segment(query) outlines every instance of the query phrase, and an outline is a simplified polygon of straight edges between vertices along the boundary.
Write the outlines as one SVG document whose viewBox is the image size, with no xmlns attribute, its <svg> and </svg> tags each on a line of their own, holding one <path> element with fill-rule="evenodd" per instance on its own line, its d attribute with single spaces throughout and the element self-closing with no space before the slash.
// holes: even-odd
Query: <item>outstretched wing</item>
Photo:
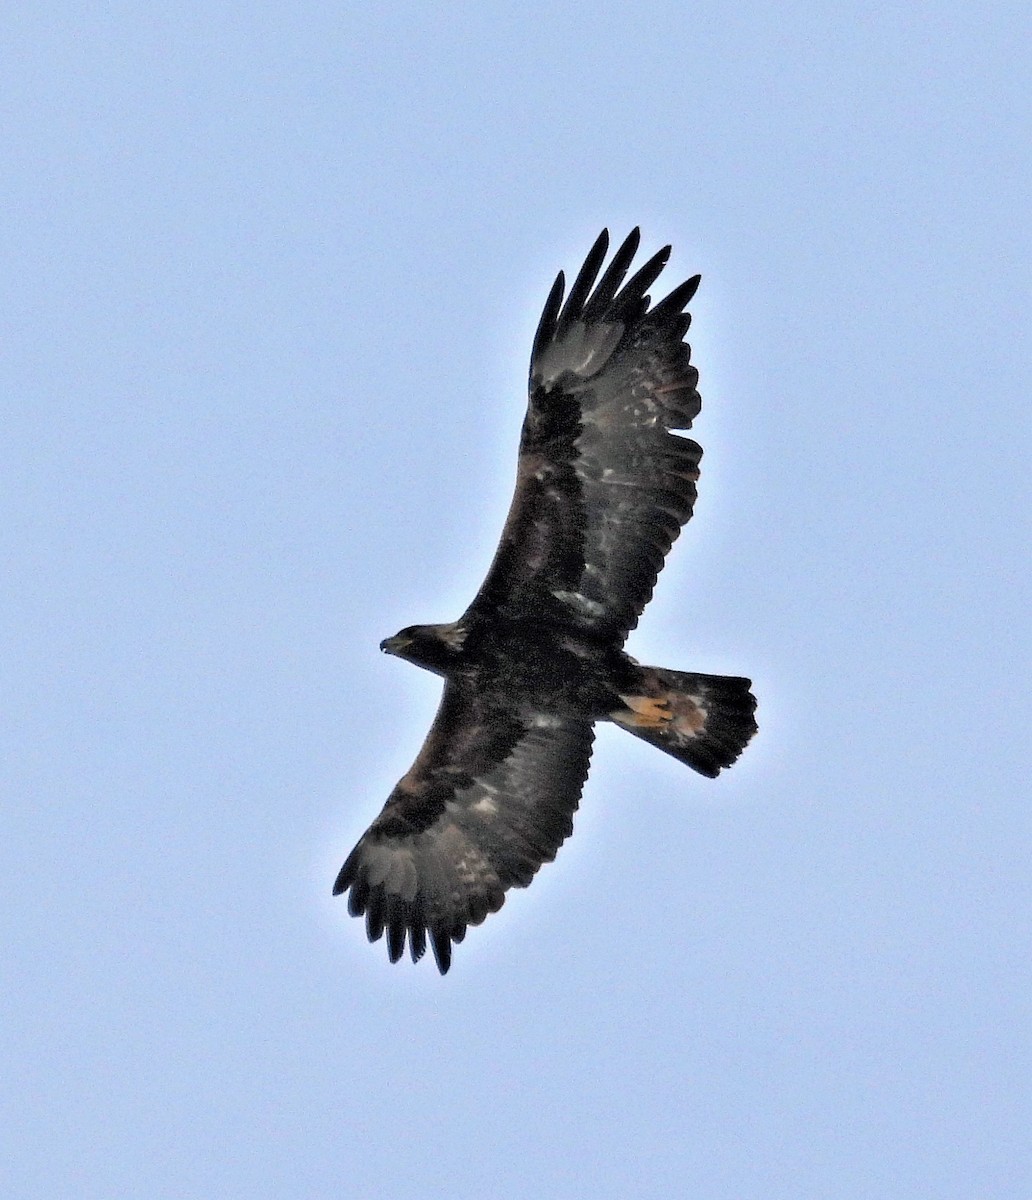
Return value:
<svg viewBox="0 0 1032 1200">
<path fill-rule="evenodd" d="M 530 373 L 530 399 L 521 439 L 516 490 L 497 554 L 470 611 L 518 616 L 557 615 L 618 641 L 627 636 L 649 600 L 665 556 L 693 510 L 701 447 L 670 431 L 687 429 L 702 407 L 689 348 L 683 341 L 691 317 L 683 311 L 699 284 L 698 275 L 681 284 L 653 309 L 647 292 L 669 259 L 669 245 L 655 254 L 626 284 L 622 284 L 639 245 L 637 228 L 620 247 L 599 280 L 608 245 L 607 230 L 598 237 L 563 304 L 565 281 L 561 272 L 547 300 L 534 341 Z"/>
<path fill-rule="evenodd" d="M 389 960 L 398 961 L 408 942 L 413 962 L 423 956 L 428 936 L 442 975 L 450 966 L 452 942 L 462 941 L 468 925 L 475 925 L 502 906 L 507 888 L 527 886 L 542 863 L 550 861 L 572 829 L 572 819 L 587 775 L 593 737 L 592 724 L 571 718 L 539 714 L 522 717 L 448 682 L 431 730 L 412 768 L 396 786 L 384 808 L 347 859 L 334 885 L 334 895 L 350 889 L 349 910 L 352 915 L 365 914 L 369 940 L 376 941 L 386 932 Z"/>
</svg>

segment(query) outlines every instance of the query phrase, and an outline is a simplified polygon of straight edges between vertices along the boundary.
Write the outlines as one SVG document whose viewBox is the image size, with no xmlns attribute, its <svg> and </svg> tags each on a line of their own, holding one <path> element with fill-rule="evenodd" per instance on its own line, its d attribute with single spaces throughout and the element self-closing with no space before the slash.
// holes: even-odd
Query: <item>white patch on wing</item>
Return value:
<svg viewBox="0 0 1032 1200">
<path fill-rule="evenodd" d="M 395 853 L 391 867 L 386 876 L 384 883 L 387 890 L 399 895 L 407 902 L 411 902 L 415 897 L 418 884 L 418 874 L 411 852 Z"/>
<path fill-rule="evenodd" d="M 414 874 L 414 866 L 410 848 L 396 841 L 389 846 L 381 846 L 374 843 L 369 844 L 366 851 L 367 862 L 366 871 L 368 883 L 372 886 L 385 884 L 390 891 L 400 891 L 399 885 L 409 870 Z"/>
<path fill-rule="evenodd" d="M 498 804 L 491 796 L 487 795 L 482 797 L 471 806 L 472 811 L 491 816 L 496 815 L 498 811 Z"/>
<path fill-rule="evenodd" d="M 589 325 L 582 321 L 574 321 L 563 336 L 550 342 L 541 354 L 535 365 L 535 382 L 547 387 L 552 384 L 566 371 L 580 378 L 588 378 L 596 374 L 603 368 L 622 337 L 624 326 L 621 322 L 600 323 Z"/>
<path fill-rule="evenodd" d="M 564 591 L 553 591 L 553 595 L 559 600 L 569 605 L 584 615 L 591 617 L 596 617 L 604 615 L 605 607 L 602 603 L 593 600 L 578 592 Z"/>
</svg>

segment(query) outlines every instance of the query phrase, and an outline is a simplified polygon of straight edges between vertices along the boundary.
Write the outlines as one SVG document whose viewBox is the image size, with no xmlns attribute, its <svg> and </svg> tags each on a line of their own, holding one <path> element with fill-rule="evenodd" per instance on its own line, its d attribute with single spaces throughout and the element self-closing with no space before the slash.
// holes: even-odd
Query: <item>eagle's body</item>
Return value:
<svg viewBox="0 0 1032 1200">
<path fill-rule="evenodd" d="M 635 229 L 598 279 L 609 243 L 606 232 L 598 239 L 563 305 L 562 273 L 547 300 L 531 353 L 530 401 L 521 439 L 516 491 L 496 555 L 481 589 L 461 619 L 448 625 L 409 626 L 381 648 L 441 675 L 447 680 L 441 706 L 422 750 L 340 872 L 334 891 L 350 890 L 349 910 L 365 914 L 372 941 L 387 933 L 391 961 L 401 956 L 407 939 L 414 960 L 422 956 L 429 936 L 441 972 L 450 965 L 451 945 L 502 903 L 508 886 L 525 886 L 568 836 L 588 767 L 595 720 L 611 720 L 711 777 L 733 762 L 755 731 L 755 702 L 746 679 L 693 674 L 640 666 L 622 647 L 650 596 L 665 555 L 692 511 L 701 448 L 672 431 L 689 427 L 701 404 L 684 336 L 690 318 L 682 311 L 699 283 L 695 276 L 650 310 L 647 289 L 663 269 L 670 247 L 657 254 L 621 288 L 639 240 Z"/>
<path fill-rule="evenodd" d="M 617 648 L 568 628 L 543 621 L 519 622 L 491 622 L 473 620 L 457 625 L 461 633 L 456 637 L 455 626 L 414 626 L 382 644 L 385 651 L 470 687 L 506 694 L 512 707 L 530 711 L 548 709 L 600 720 L 619 705 L 617 688 L 630 684 L 631 660 Z"/>
</svg>

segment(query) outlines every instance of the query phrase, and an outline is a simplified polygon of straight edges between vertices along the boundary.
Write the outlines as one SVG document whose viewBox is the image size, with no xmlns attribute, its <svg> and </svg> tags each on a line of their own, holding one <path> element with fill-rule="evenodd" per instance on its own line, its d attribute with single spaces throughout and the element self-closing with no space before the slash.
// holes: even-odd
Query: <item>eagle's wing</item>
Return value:
<svg viewBox="0 0 1032 1200">
<path fill-rule="evenodd" d="M 353 916 L 365 913 L 368 935 L 373 942 L 386 932 L 389 958 L 397 962 L 408 940 L 413 961 L 423 956 L 428 935 L 440 970 L 448 971 L 452 942 L 462 941 L 468 925 L 475 925 L 502 906 L 507 888 L 527 886 L 542 863 L 550 861 L 572 829 L 572 819 L 587 775 L 593 737 L 592 724 L 571 718 L 540 714 L 518 716 L 449 682 L 430 732 L 411 770 L 399 781 L 384 808 L 347 859 L 335 882 L 334 895 L 350 889 L 349 910 Z"/>
<path fill-rule="evenodd" d="M 554 614 L 611 638 L 622 639 L 634 627 L 651 594 L 666 553 L 693 511 L 701 447 L 670 431 L 687 429 L 702 407 L 689 347 L 682 341 L 691 317 L 683 311 L 699 284 L 698 275 L 680 285 L 652 310 L 647 293 L 666 263 L 671 247 L 660 250 L 621 288 L 640 239 L 635 228 L 597 279 L 609 245 L 606 231 L 596 240 L 563 305 L 564 275 L 560 272 L 546 303 L 534 341 L 530 373 L 530 401 L 522 433 L 515 495 L 494 561 L 470 611 L 525 616 Z"/>
</svg>

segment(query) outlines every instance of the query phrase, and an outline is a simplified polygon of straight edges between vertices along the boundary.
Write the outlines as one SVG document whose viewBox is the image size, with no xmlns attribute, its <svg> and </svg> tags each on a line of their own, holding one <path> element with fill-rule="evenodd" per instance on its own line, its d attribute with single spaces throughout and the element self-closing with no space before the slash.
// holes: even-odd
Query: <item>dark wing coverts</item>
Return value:
<svg viewBox="0 0 1032 1200">
<path fill-rule="evenodd" d="M 648 291 L 669 258 L 670 246 L 659 251 L 621 288 L 640 239 L 636 228 L 598 278 L 608 247 L 608 233 L 599 236 L 563 304 L 564 276 L 560 272 L 546 303 L 534 342 L 530 374 L 530 401 L 522 433 L 516 491 L 497 554 L 470 612 L 502 612 L 517 617 L 552 613 L 622 642 L 647 603 L 666 554 L 693 510 L 701 447 L 670 431 L 688 429 L 702 406 L 688 346 L 682 341 L 691 319 L 683 310 L 698 286 L 698 275 L 680 285 L 650 311 Z"/>
<path fill-rule="evenodd" d="M 414 765 L 398 784 L 382 811 L 346 861 L 333 888 L 336 895 L 350 888 L 349 911 L 353 915 L 365 914 L 369 940 L 376 941 L 386 932 L 390 961 L 398 961 L 408 941 L 413 961 L 424 955 L 428 934 L 439 969 L 444 973 L 450 965 L 452 942 L 462 941 L 468 925 L 475 925 L 502 906 L 507 888 L 527 886 L 542 863 L 550 861 L 572 829 L 572 820 L 588 770 L 593 736 L 591 723 L 543 714 L 520 719 L 448 683 L 433 726 Z"/>
</svg>

